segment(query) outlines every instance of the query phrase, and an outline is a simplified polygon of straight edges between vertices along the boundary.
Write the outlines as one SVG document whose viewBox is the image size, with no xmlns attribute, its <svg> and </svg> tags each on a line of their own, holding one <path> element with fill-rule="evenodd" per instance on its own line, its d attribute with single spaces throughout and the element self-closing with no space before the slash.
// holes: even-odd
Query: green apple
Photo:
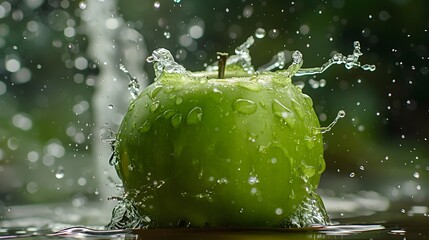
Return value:
<svg viewBox="0 0 429 240">
<path fill-rule="evenodd" d="M 282 226 L 296 219 L 305 218 L 309 214 L 320 214 L 324 216 L 318 223 L 326 223 L 327 219 L 322 205 L 315 193 L 321 174 L 325 168 L 322 137 L 318 119 L 312 107 L 312 100 L 293 84 L 288 74 L 272 73 L 262 73 L 243 77 L 243 72 L 227 69 L 224 79 L 211 78 L 212 73 L 184 74 L 164 72 L 131 103 L 118 132 L 115 154 L 118 160 L 117 169 L 127 194 L 126 198 L 133 202 L 140 215 L 150 219 L 150 225 L 157 227 L 172 227 L 183 221 L 193 227 L 253 227 Z M 304 207 L 313 202 L 320 207 L 315 211 Z"/>
</svg>

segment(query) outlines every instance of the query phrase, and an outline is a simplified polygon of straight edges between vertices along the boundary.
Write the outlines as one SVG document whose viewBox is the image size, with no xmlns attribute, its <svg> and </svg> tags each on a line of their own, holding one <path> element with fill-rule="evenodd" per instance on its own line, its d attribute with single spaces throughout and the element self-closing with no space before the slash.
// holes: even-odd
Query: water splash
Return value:
<svg viewBox="0 0 429 240">
<path fill-rule="evenodd" d="M 175 61 L 172 55 L 167 49 L 163 48 L 159 48 L 159 49 L 154 50 L 152 54 L 145 60 L 150 63 L 154 63 L 155 74 L 156 78 L 155 81 L 159 79 L 163 72 L 172 73 L 186 74 L 186 69 Z"/>
<path fill-rule="evenodd" d="M 286 61 L 286 55 L 285 51 L 280 51 L 273 57 L 271 61 L 264 65 L 258 68 L 257 72 L 262 72 L 271 71 L 275 69 L 282 69 L 285 67 Z"/>
<path fill-rule="evenodd" d="M 300 70 L 303 63 L 303 56 L 301 52 L 297 50 L 293 52 L 291 58 L 292 56 L 292 64 L 285 70 L 280 70 L 275 72 L 275 73 L 283 75 L 286 77 L 289 77 L 296 76 L 296 75 Z"/>
<path fill-rule="evenodd" d="M 127 74 L 130 80 L 129 84 L 128 85 L 128 89 L 130 92 L 132 99 L 136 99 L 138 97 L 140 90 L 140 85 L 138 82 L 136 77 L 132 76 L 129 72 L 122 63 L 121 65 L 120 63 L 119 67 L 121 71 L 122 70 L 125 74 Z"/>
<path fill-rule="evenodd" d="M 374 71 L 376 68 L 376 66 L 367 64 L 362 65 L 359 61 L 359 57 L 363 55 L 361 51 L 360 43 L 356 40 L 354 43 L 354 49 L 353 54 L 346 56 L 340 53 L 335 54 L 324 64 L 320 67 L 308 68 L 302 68 L 297 71 L 293 76 L 300 76 L 318 74 L 322 73 L 330 67 L 335 64 L 344 64 L 347 69 L 350 69 L 354 67 L 357 67 L 367 71 Z"/>
<path fill-rule="evenodd" d="M 310 193 L 301 203 L 293 213 L 280 223 L 280 227 L 293 228 L 299 228 L 308 227 L 316 224 L 319 225 L 329 225 L 330 223 L 328 215 L 326 211 L 322 200 L 319 195 L 314 193 Z"/>
<path fill-rule="evenodd" d="M 145 228 L 149 227 L 152 223 L 151 219 L 147 216 L 142 216 L 138 213 L 137 208 L 133 202 L 124 198 L 119 201 L 112 211 L 112 215 L 111 220 L 105 228 L 110 230 L 121 229 L 132 229 Z"/>
<path fill-rule="evenodd" d="M 323 134 L 330 131 L 335 125 L 340 118 L 344 118 L 346 114 L 344 110 L 339 110 L 341 111 L 338 111 L 336 118 L 326 127 L 324 127 L 318 128 L 318 131 Z"/>
<path fill-rule="evenodd" d="M 253 74 L 255 71 L 253 66 L 251 62 L 251 58 L 249 48 L 253 45 L 255 40 L 254 40 L 253 36 L 250 36 L 246 41 L 235 49 L 235 55 L 230 56 L 227 60 L 226 62 L 226 66 L 237 65 L 241 66 L 245 72 L 246 71 L 249 74 Z M 217 71 L 218 69 L 218 64 L 216 61 L 215 63 L 211 65 L 206 68 L 207 71 Z"/>
<path fill-rule="evenodd" d="M 109 230 L 107 230 L 93 229 L 84 227 L 73 227 L 69 228 L 66 228 L 51 234 L 47 234 L 46 236 L 51 237 L 60 237 L 79 238 L 100 237 L 107 237 L 111 239 L 123 239 L 123 236 L 124 238 L 126 234 L 131 234 L 133 230 L 129 229 Z"/>
</svg>

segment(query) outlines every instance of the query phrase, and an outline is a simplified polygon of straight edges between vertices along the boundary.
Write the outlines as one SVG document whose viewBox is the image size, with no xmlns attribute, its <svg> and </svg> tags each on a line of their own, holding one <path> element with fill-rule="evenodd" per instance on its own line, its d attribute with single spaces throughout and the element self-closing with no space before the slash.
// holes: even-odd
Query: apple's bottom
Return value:
<svg viewBox="0 0 429 240">
<path fill-rule="evenodd" d="M 286 218 L 275 224 L 266 223 L 260 226 L 246 226 L 241 223 L 234 224 L 232 223 L 221 224 L 217 223 L 216 227 L 220 225 L 231 228 L 238 227 L 270 227 L 293 228 L 301 228 L 316 225 L 326 225 L 330 224 L 329 218 L 324 206 L 322 199 L 315 193 L 311 193 L 302 201 L 295 211 Z M 126 229 L 168 227 L 172 228 L 177 227 L 177 228 L 208 227 L 212 227 L 210 222 L 206 222 L 202 227 L 199 223 L 197 227 L 184 218 L 172 221 L 166 226 L 157 224 L 156 219 L 152 219 L 148 216 L 143 215 L 139 213 L 138 208 L 131 201 L 124 199 L 119 202 L 112 212 L 112 217 L 110 222 L 106 227 L 109 229 Z"/>
</svg>

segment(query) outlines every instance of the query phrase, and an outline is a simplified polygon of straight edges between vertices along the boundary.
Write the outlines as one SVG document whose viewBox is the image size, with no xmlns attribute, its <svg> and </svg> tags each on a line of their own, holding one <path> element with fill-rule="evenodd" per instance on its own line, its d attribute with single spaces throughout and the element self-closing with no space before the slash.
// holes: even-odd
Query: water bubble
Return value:
<svg viewBox="0 0 429 240">
<path fill-rule="evenodd" d="M 32 120 L 27 115 L 22 113 L 17 113 L 19 114 L 14 115 L 12 119 L 12 124 L 16 127 L 22 130 L 27 131 L 31 129 L 33 124 Z"/>
<path fill-rule="evenodd" d="M 6 70 L 13 73 L 13 72 L 17 72 L 21 67 L 21 64 L 19 60 L 15 58 L 11 58 L 7 60 L 6 59 L 5 66 Z"/>
<path fill-rule="evenodd" d="M 416 179 L 420 178 L 420 176 L 419 172 L 415 172 L 413 175 L 415 179 L 416 177 Z"/>
<path fill-rule="evenodd" d="M 282 208 L 276 208 L 275 211 L 276 216 L 277 215 L 281 215 L 283 212 Z"/>
<path fill-rule="evenodd" d="M 255 36 L 260 39 L 265 37 L 266 34 L 266 30 L 262 28 L 257 28 L 255 32 Z"/>
<path fill-rule="evenodd" d="M 190 26 L 188 32 L 189 30 L 189 36 L 194 39 L 198 39 L 202 37 L 204 33 L 204 31 L 203 26 L 197 24 L 192 26 Z M 191 43 L 193 42 L 192 40 Z"/>
<path fill-rule="evenodd" d="M 109 104 L 108 107 L 109 109 L 113 109 L 113 104 Z"/>
<path fill-rule="evenodd" d="M 299 29 L 299 32 L 303 35 L 307 35 L 309 33 L 310 29 L 310 27 L 308 25 L 304 24 L 305 25 L 301 25 Z"/>
<path fill-rule="evenodd" d="M 355 173 L 353 172 L 352 172 L 348 175 L 352 178 L 355 177 Z"/>
<path fill-rule="evenodd" d="M 256 103 L 250 100 L 246 99 L 237 99 L 234 103 L 233 105 L 234 109 L 241 113 L 246 114 L 250 114 L 255 112 L 257 108 L 257 107 Z"/>
<path fill-rule="evenodd" d="M 39 159 L 39 153 L 35 151 L 30 151 L 27 155 L 27 157 L 28 161 L 33 162 L 33 163 L 38 161 Z M 0 161 L 1 159 L 1 153 L 0 155 Z"/>
<path fill-rule="evenodd" d="M 159 1 L 155 1 L 153 5 L 154 7 L 154 8 L 158 9 L 160 6 L 160 2 Z"/>
<path fill-rule="evenodd" d="M 38 184 L 35 182 L 32 181 L 28 183 L 26 187 L 26 189 L 28 193 L 36 193 L 38 190 Z"/>
<path fill-rule="evenodd" d="M 80 177 L 77 182 L 79 186 L 85 186 L 87 182 L 86 178 L 82 177 Z"/>
<path fill-rule="evenodd" d="M 180 0 L 172 0 L 176 3 L 180 3 L 182 1 Z"/>
<path fill-rule="evenodd" d="M 186 122 L 189 125 L 194 125 L 199 124 L 202 120 L 203 113 L 201 108 L 197 106 L 190 110 L 187 117 Z"/>
</svg>

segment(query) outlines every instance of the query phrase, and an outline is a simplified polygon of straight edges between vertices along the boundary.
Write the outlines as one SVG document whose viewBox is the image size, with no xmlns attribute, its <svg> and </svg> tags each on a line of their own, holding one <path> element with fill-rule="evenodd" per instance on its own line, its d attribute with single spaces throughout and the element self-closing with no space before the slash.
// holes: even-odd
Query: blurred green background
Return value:
<svg viewBox="0 0 429 240">
<path fill-rule="evenodd" d="M 360 41 L 363 54 L 361 62 L 377 65 L 376 72 L 367 72 L 360 69 L 347 70 L 342 66 L 334 66 L 321 75 L 294 78 L 306 84 L 303 91 L 313 98 L 315 109 L 323 126 L 327 126 L 342 108 L 347 114 L 325 137 L 327 170 L 322 177 L 321 186 L 326 194 L 342 195 L 362 191 L 376 191 L 393 201 L 425 204 L 428 198 L 429 168 L 429 81 L 429 1 L 419 0 L 348 1 L 343 0 L 321 1 L 259 1 L 135 0 L 119 1 L 99 0 L 116 6 L 110 14 L 112 18 L 123 19 L 126 26 L 141 33 L 148 52 L 160 47 L 168 48 L 180 64 L 192 71 L 204 69 L 205 64 L 214 62 L 217 50 L 231 53 L 260 27 L 266 31 L 266 36 L 250 47 L 254 66 L 261 66 L 282 50 L 300 50 L 303 54 L 305 67 L 321 66 L 335 52 L 351 54 L 354 40 Z M 76 208 L 90 201 L 99 199 L 99 185 L 109 180 L 99 176 L 96 170 L 94 144 L 101 141 L 94 123 L 94 109 L 92 102 L 101 63 L 95 60 L 89 46 L 88 29 L 85 25 L 87 2 L 70 0 L 3 0 L 0 4 L 0 217 L 9 206 L 19 204 L 59 202 L 71 202 Z M 139 67 L 148 74 L 139 82 L 146 86 L 153 78 L 152 64 L 143 64 Z M 128 99 L 127 87 L 118 90 Z M 317 88 L 317 82 L 326 80 L 326 86 Z M 125 84 L 129 81 L 124 74 L 122 80 Z M 114 110 L 124 114 L 126 108 Z M 120 49 L 122 45 L 112 42 L 115 47 Z"/>
</svg>

